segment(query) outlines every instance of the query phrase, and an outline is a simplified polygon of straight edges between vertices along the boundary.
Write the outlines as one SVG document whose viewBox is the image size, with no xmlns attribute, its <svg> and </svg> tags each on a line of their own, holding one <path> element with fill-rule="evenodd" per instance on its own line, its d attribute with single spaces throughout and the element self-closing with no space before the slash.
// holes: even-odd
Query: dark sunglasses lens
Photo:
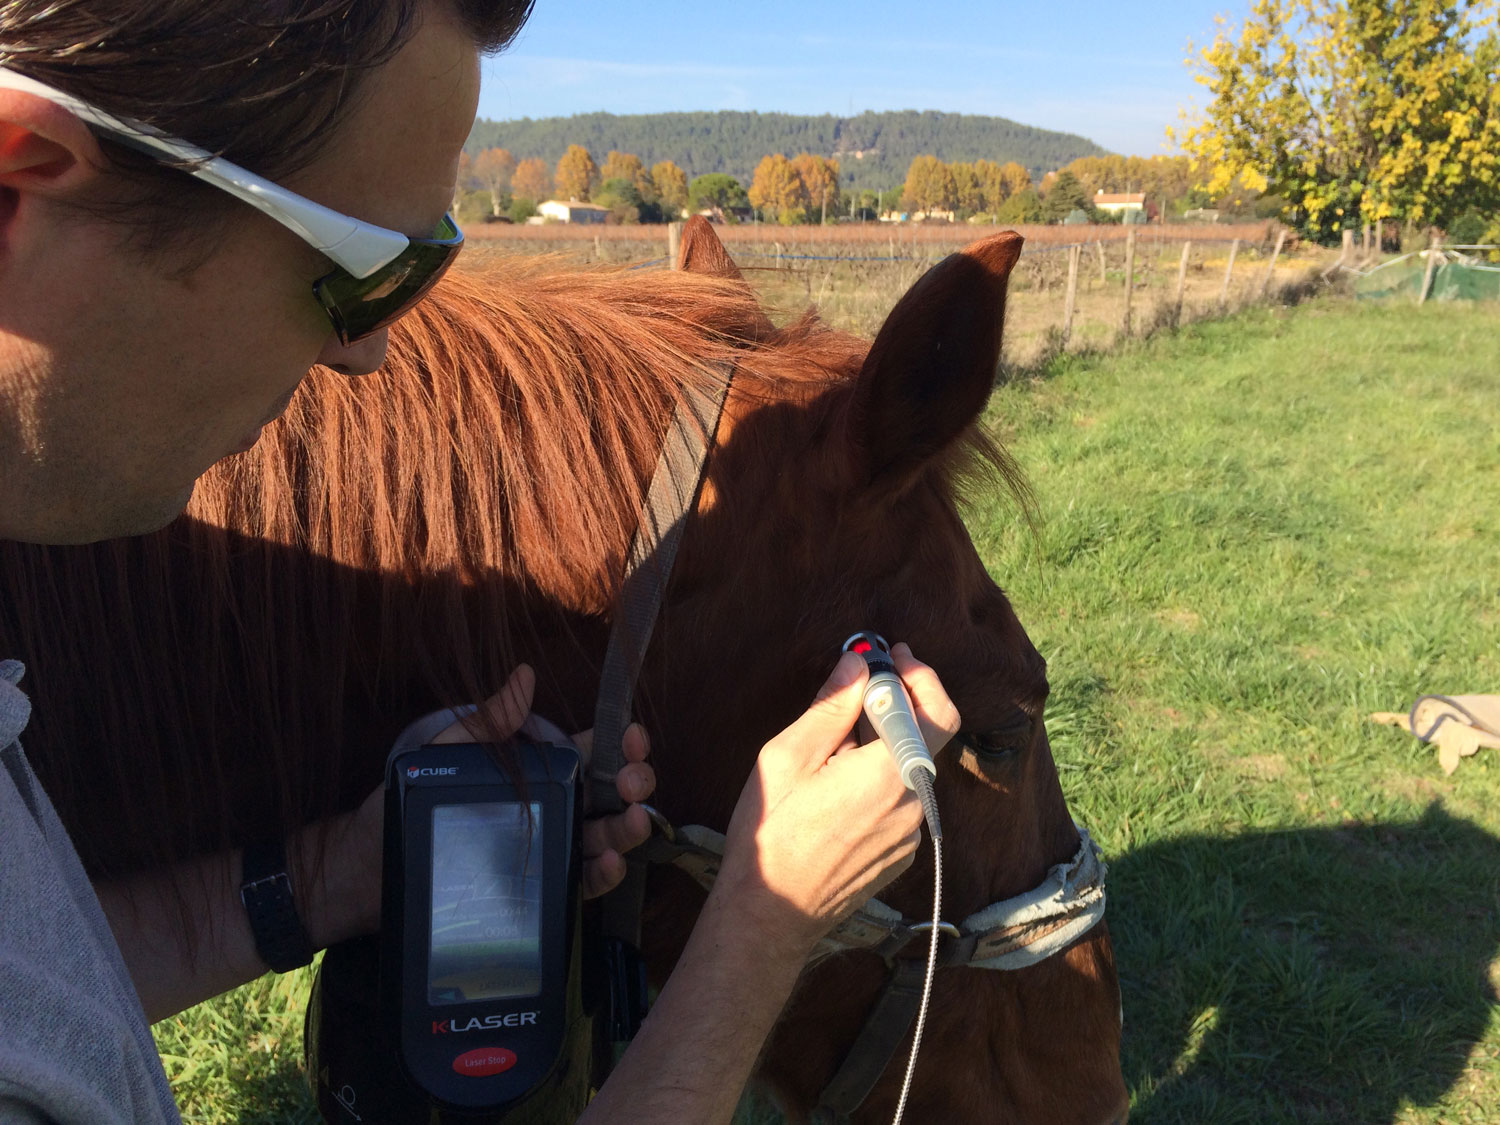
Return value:
<svg viewBox="0 0 1500 1125">
<path fill-rule="evenodd" d="M 347 344 L 372 334 L 399 318 L 413 307 L 437 283 L 452 264 L 463 244 L 461 240 L 452 242 L 414 241 L 394 260 L 367 278 L 356 278 L 340 269 L 314 283 L 314 291 L 328 313 L 342 341 Z"/>
</svg>

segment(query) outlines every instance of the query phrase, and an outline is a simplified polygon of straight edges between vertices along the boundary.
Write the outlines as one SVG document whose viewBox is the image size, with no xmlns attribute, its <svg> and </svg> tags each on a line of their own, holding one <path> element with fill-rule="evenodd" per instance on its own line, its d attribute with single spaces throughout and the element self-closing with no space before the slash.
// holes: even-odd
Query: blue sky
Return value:
<svg viewBox="0 0 1500 1125">
<path fill-rule="evenodd" d="M 737 5 L 608 5 L 580 0 L 537 0 L 535 13 L 514 47 L 486 64 L 479 115 L 494 119 L 564 115 L 601 110 L 623 113 L 718 109 L 847 114 L 851 110 L 932 109 L 1003 116 L 1034 126 L 1079 133 L 1114 151 L 1147 156 L 1166 151 L 1164 129 L 1193 98 L 1195 87 L 1183 62 L 1186 44 L 1212 38 L 1215 15 L 1244 8 L 1243 1 L 1163 0 L 1147 5 L 952 2 L 931 6 L 881 1 L 842 5 L 775 2 Z"/>
</svg>

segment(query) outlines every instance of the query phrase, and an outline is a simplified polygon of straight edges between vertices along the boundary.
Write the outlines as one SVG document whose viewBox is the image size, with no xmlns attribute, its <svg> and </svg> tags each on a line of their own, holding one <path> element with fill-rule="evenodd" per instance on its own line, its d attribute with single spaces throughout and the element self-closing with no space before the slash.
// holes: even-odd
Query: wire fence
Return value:
<svg viewBox="0 0 1500 1125">
<path fill-rule="evenodd" d="M 1286 230 L 1272 223 L 1232 225 L 1198 224 L 1122 226 L 1007 227 L 961 224 L 896 227 L 874 224 L 800 228 L 717 226 L 716 232 L 767 305 L 791 316 L 812 305 L 834 327 L 872 337 L 901 296 L 942 257 L 1003 230 L 1017 229 L 1028 241 L 1011 278 L 1005 317 L 1006 363 L 1025 367 L 1064 348 L 1106 348 L 1122 339 L 1278 296 L 1286 283 L 1326 267 L 1331 252 L 1289 243 Z M 575 262 L 635 270 L 668 269 L 671 263 L 667 227 L 483 226 L 471 241 L 470 256 L 551 254 Z"/>
</svg>

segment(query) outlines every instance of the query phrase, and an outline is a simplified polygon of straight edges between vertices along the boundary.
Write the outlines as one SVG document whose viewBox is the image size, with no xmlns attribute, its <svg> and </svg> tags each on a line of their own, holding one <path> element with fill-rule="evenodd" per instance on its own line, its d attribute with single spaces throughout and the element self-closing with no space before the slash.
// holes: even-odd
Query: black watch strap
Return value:
<svg viewBox="0 0 1500 1125">
<path fill-rule="evenodd" d="M 244 848 L 240 892 L 259 956 L 275 972 L 286 972 L 311 963 L 314 951 L 296 907 L 290 878 L 287 872 L 284 845 L 279 841 L 254 844 Z"/>
</svg>

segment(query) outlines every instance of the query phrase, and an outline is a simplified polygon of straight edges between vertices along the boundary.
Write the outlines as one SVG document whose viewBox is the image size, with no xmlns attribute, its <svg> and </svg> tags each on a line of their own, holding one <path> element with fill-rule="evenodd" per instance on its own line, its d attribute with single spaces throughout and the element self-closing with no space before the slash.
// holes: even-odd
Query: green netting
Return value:
<svg viewBox="0 0 1500 1125">
<path fill-rule="evenodd" d="M 1428 300 L 1487 300 L 1500 299 L 1500 267 L 1470 260 L 1450 260 L 1439 264 L 1435 271 Z M 1420 257 L 1414 256 L 1360 276 L 1355 283 L 1355 293 L 1360 298 L 1406 297 L 1414 300 L 1419 297 L 1427 265 Z"/>
</svg>

